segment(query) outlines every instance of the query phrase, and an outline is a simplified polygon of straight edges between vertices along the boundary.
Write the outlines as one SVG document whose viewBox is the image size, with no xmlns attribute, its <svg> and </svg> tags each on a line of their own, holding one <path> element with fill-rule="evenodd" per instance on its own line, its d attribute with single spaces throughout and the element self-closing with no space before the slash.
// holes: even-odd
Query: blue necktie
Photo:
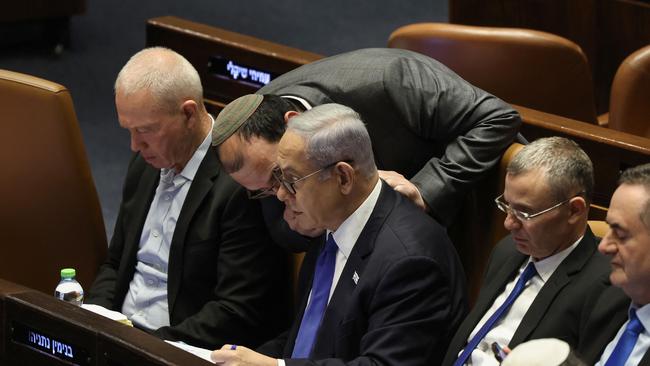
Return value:
<svg viewBox="0 0 650 366">
<path fill-rule="evenodd" d="M 644 329 L 643 325 L 637 317 L 635 309 L 630 309 L 630 319 L 624 331 L 615 347 L 605 365 L 606 366 L 620 366 L 624 365 L 633 350 L 639 335 Z"/>
<path fill-rule="evenodd" d="M 509 308 L 524 289 L 527 282 L 537 273 L 533 262 L 530 262 L 524 270 L 512 291 L 504 302 L 494 313 L 479 330 L 476 334 L 470 341 L 464 349 L 461 355 L 454 364 L 454 366 L 460 366 L 465 364 L 473 351 L 494 325 Z"/>
<path fill-rule="evenodd" d="M 338 248 L 331 233 L 328 236 L 325 247 L 318 257 L 316 265 L 314 278 L 312 284 L 311 296 L 310 301 L 305 311 L 295 342 L 294 348 L 292 354 L 292 358 L 308 358 L 313 347 L 316 336 L 318 330 L 328 302 L 329 295 L 333 280 L 336 255 Z"/>
</svg>

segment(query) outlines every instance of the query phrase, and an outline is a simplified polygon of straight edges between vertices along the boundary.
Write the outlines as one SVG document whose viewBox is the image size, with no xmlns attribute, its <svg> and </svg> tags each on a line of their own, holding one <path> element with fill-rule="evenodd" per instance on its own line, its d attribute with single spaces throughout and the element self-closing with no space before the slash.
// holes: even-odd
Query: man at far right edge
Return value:
<svg viewBox="0 0 650 366">
<path fill-rule="evenodd" d="M 593 355 L 586 362 L 593 364 L 609 339 L 595 338 L 585 332 L 588 324 L 604 327 L 616 312 L 625 312 L 624 306 L 610 308 L 611 312 L 592 312 L 592 305 L 603 290 L 610 288 L 608 258 L 597 251 L 598 240 L 588 226 L 588 213 L 594 184 L 592 163 L 583 150 L 573 141 L 559 137 L 550 137 L 536 140 L 522 149 L 508 165 L 503 194 L 495 199 L 496 206 L 506 214 L 504 226 L 511 233 L 494 247 L 476 304 L 461 325 L 450 343 L 443 365 L 498 365 L 500 356 L 497 347 L 512 349 L 519 344 L 529 340 L 543 338 L 558 338 L 565 341 L 580 354 Z"/>
<path fill-rule="evenodd" d="M 650 365 L 650 335 L 649 331 L 650 327 L 650 163 L 626 170 L 619 180 L 619 185 L 612 197 L 606 220 L 610 229 L 599 245 L 600 252 L 611 256 L 611 283 L 622 290 L 629 298 L 626 305 L 629 305 L 627 318 L 615 336 L 603 351 L 598 366 L 636 365 Z M 619 297 L 613 289 L 603 293 L 595 307 L 608 306 Z"/>
</svg>

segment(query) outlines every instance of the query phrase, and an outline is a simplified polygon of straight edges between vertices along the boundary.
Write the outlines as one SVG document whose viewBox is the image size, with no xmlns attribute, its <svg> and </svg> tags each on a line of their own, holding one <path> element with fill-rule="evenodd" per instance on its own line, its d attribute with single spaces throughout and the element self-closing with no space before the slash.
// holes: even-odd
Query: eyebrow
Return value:
<svg viewBox="0 0 650 366">
<path fill-rule="evenodd" d="M 157 121 L 153 121 L 155 122 L 152 122 L 140 124 L 136 126 L 132 126 L 131 128 L 133 129 L 146 128 L 150 128 L 150 127 L 158 125 L 160 123 Z"/>
<path fill-rule="evenodd" d="M 620 229 L 625 230 L 625 228 L 620 225 L 621 224 L 615 223 L 610 223 L 608 222 L 609 227 L 613 229 Z"/>
<path fill-rule="evenodd" d="M 517 210 L 527 212 L 533 209 L 532 207 L 526 204 L 518 203 L 514 203 L 506 201 L 505 201 L 509 206 Z"/>
<path fill-rule="evenodd" d="M 289 166 L 285 168 L 283 168 L 276 164 L 279 168 L 280 167 L 281 173 L 284 175 L 292 175 L 295 177 L 297 174 L 296 170 Z"/>
</svg>

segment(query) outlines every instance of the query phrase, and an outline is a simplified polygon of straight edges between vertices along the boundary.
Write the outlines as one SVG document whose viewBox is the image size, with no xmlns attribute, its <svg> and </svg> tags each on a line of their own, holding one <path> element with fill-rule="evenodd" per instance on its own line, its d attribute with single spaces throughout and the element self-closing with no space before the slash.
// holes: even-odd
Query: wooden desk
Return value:
<svg viewBox="0 0 650 366">
<path fill-rule="evenodd" d="M 69 359 L 75 358 L 75 364 L 97 366 L 140 365 L 144 366 L 163 365 L 169 366 L 182 365 L 213 365 L 208 362 L 186 352 L 142 331 L 103 317 L 40 292 L 0 279 L 0 365 L 12 366 L 37 365 L 70 365 Z"/>
<path fill-rule="evenodd" d="M 165 46 L 178 52 L 188 59 L 198 71 L 203 84 L 206 104 L 211 112 L 218 112 L 228 103 L 240 96 L 252 93 L 259 89 L 260 85 L 242 80 L 234 80 L 219 74 L 216 69 L 218 61 L 225 62 L 232 61 L 238 66 L 267 72 L 274 76 L 278 76 L 299 66 L 322 58 L 321 55 L 293 48 L 237 33 L 171 16 L 150 19 L 147 23 L 146 34 L 146 46 Z"/>
</svg>

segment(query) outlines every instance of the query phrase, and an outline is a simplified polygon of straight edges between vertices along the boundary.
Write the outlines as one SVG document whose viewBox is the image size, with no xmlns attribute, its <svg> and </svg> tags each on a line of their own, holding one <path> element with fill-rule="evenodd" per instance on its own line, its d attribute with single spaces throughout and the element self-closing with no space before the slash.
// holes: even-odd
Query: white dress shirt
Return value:
<svg viewBox="0 0 650 366">
<path fill-rule="evenodd" d="M 636 309 L 636 314 L 641 323 L 643 324 L 644 330 L 639 336 L 632 351 L 625 364 L 627 366 L 638 365 L 650 347 L 650 335 L 649 331 L 650 327 L 650 303 L 640 307 L 634 304 L 629 307 Z M 604 365 L 610 356 L 629 322 L 629 315 L 628 317 L 628 321 L 624 323 L 613 340 L 608 344 L 596 366 L 600 366 Z"/>
<path fill-rule="evenodd" d="M 284 95 L 280 97 L 282 98 L 291 99 L 299 102 L 305 109 L 306 110 L 310 110 L 312 107 L 309 102 L 302 98 L 297 96 L 291 95 Z"/>
<path fill-rule="evenodd" d="M 340 278 L 341 274 L 356 242 L 370 217 L 378 199 L 381 189 L 381 179 L 378 179 L 377 183 L 372 191 L 364 201 L 339 227 L 335 232 L 327 231 L 327 235 L 332 234 L 338 247 L 332 283 L 328 299 L 328 304 Z M 278 358 L 278 366 L 285 366 L 284 360 Z M 346 280 L 358 282 L 359 278 L 350 278 Z M 311 299 L 311 290 L 308 301 L 308 306 Z"/>
<path fill-rule="evenodd" d="M 160 180 L 143 227 L 137 254 L 137 261 L 135 272 L 122 306 L 122 313 L 137 326 L 146 329 L 155 330 L 161 327 L 170 325 L 168 304 L 167 283 L 169 256 L 170 247 L 177 221 L 193 179 L 210 146 L 212 128 L 181 172 L 177 174 L 171 169 L 161 169 Z"/>
<path fill-rule="evenodd" d="M 504 291 L 498 296 L 470 334 L 468 343 L 491 316 L 505 301 L 514 288 L 522 272 L 530 262 L 534 262 L 537 273 L 529 282 L 510 307 L 481 341 L 468 359 L 466 365 L 499 365 L 491 348 L 491 343 L 496 342 L 503 347 L 507 346 L 529 308 L 544 285 L 567 256 L 576 248 L 582 237 L 581 237 L 569 247 L 551 256 L 535 262 L 531 257 L 520 267 L 518 275 L 507 284 Z"/>
</svg>

